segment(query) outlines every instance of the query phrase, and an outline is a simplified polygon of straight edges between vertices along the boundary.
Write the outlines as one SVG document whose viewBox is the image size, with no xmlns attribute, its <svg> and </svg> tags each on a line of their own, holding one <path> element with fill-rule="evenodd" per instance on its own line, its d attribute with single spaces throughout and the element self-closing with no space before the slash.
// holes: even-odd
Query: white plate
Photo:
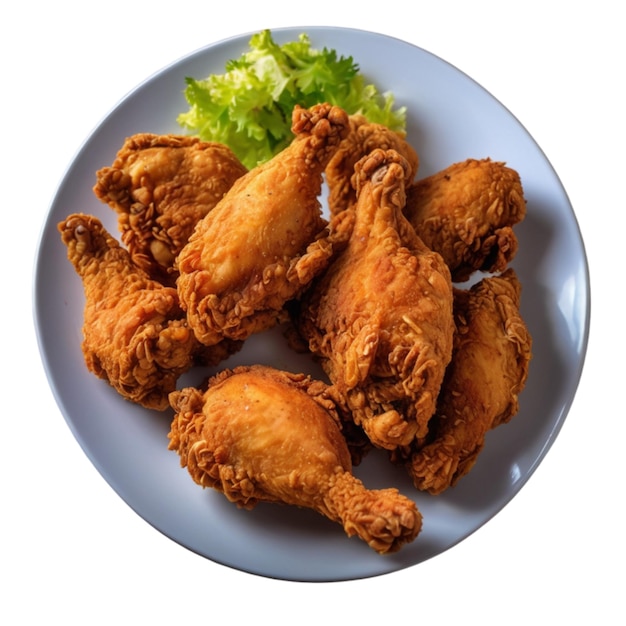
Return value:
<svg viewBox="0 0 626 626">
<path fill-rule="evenodd" d="M 218 492 L 200 489 L 180 466 L 178 455 L 166 449 L 171 413 L 154 413 L 126 403 L 107 384 L 87 372 L 80 349 L 83 301 L 82 285 L 68 259 L 55 225 L 74 211 L 96 214 L 113 233 L 117 233 L 116 216 L 92 194 L 96 170 L 111 163 L 126 137 L 139 132 L 180 133 L 175 116 L 187 108 L 183 94 L 185 76 L 201 77 L 224 70 L 224 63 L 246 51 L 251 33 L 211 45 L 179 61 L 147 80 L 120 102 L 81 147 L 58 190 L 42 232 L 36 269 L 35 318 L 42 357 L 56 400 L 78 442 L 103 477 L 140 516 L 172 540 L 216 562 L 267 577 L 307 581 L 345 580 L 375 576 L 417 564 L 454 546 L 484 524 L 514 497 L 544 457 L 562 426 L 579 382 L 588 336 L 590 296 L 587 264 L 581 235 L 565 191 L 542 151 L 512 114 L 469 77 L 442 60 L 413 45 L 378 34 L 342 28 L 307 27 L 274 30 L 273 35 L 280 44 L 307 31 L 315 48 L 328 47 L 354 57 L 369 80 L 396 95 L 397 103 L 408 107 L 408 138 L 420 154 L 420 177 L 470 157 L 502 160 L 521 174 L 528 206 L 527 218 L 516 228 L 521 247 L 513 264 L 523 284 L 522 311 L 534 340 L 532 365 L 517 417 L 489 434 L 485 449 L 471 473 L 455 488 L 436 498 L 416 492 L 404 472 L 391 466 L 382 455 L 371 454 L 355 472 L 371 488 L 394 485 L 416 501 L 424 517 L 423 531 L 415 541 L 395 555 L 380 557 L 357 538 L 348 539 L 340 527 L 312 511 L 265 503 L 251 512 L 239 510 Z M 286 369 L 305 368 L 314 373 L 309 360 L 294 355 L 286 348 L 278 331 L 254 337 L 228 364 L 267 362 Z"/>
</svg>

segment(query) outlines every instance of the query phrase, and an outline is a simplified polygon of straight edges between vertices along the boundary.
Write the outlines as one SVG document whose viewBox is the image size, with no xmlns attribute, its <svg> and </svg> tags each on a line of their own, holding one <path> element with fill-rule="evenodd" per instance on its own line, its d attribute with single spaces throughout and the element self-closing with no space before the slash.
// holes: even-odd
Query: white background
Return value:
<svg viewBox="0 0 626 626">
<path fill-rule="evenodd" d="M 599 0 L 588 4 L 545 0 L 511 3 L 481 0 L 416 3 L 325 1 L 294 3 L 233 2 L 24 2 L 0 8 L 1 83 L 2 259 L 2 422 L 0 549 L 0 621 L 5 624 L 48 623 L 82 624 L 211 623 L 219 619 L 234 623 L 312 624 L 365 623 L 454 624 L 547 624 L 577 618 L 577 623 L 624 624 L 624 535 L 622 522 L 624 426 L 624 325 L 619 304 L 625 220 L 624 46 L 618 2 Z M 49 390 L 35 340 L 31 299 L 34 260 L 39 233 L 55 190 L 79 146 L 114 105 L 141 81 L 186 54 L 223 38 L 264 28 L 310 25 L 346 26 L 379 32 L 409 41 L 445 59 L 482 84 L 520 120 L 548 156 L 568 193 L 585 240 L 592 278 L 592 324 L 586 364 L 573 406 L 556 442 L 530 481 L 505 509 L 466 541 L 432 560 L 394 574 L 354 582 L 309 584 L 270 580 L 225 568 L 187 551 L 153 529 L 122 502 L 92 466 L 72 436 Z"/>
</svg>

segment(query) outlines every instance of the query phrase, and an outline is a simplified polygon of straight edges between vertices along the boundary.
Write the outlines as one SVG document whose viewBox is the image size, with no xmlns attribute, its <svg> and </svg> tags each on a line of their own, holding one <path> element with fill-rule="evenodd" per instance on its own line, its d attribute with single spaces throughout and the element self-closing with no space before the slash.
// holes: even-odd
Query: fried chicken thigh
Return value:
<svg viewBox="0 0 626 626">
<path fill-rule="evenodd" d="M 351 182 L 355 164 L 361 159 L 377 148 L 385 150 L 393 149 L 400 153 L 407 161 L 410 169 L 408 176 L 409 180 L 413 180 L 417 174 L 419 163 L 419 158 L 414 148 L 408 143 L 403 135 L 393 131 L 381 124 L 371 123 L 361 115 L 350 115 L 350 131 L 329 163 L 325 171 L 326 181 L 329 189 L 328 204 L 331 215 L 335 215 L 339 212 L 348 208 L 356 202 L 356 192 Z"/>
<path fill-rule="evenodd" d="M 175 387 L 179 376 L 191 368 L 198 358 L 216 364 L 230 353 L 231 345 L 224 344 L 214 349 L 212 355 L 198 342 L 188 327 L 175 290 L 150 279 L 144 271 L 134 265 L 128 253 L 106 230 L 97 218 L 82 214 L 73 214 L 57 225 L 67 249 L 68 257 L 82 281 L 85 297 L 82 349 L 87 367 L 92 373 L 105 380 L 125 398 L 150 409 L 164 410 L 169 406 L 168 395 Z"/>
<path fill-rule="evenodd" d="M 207 142 L 188 136 L 141 133 L 127 138 L 111 166 L 100 169 L 96 174 L 97 180 L 93 190 L 96 196 L 116 211 L 122 239 L 134 262 L 152 277 L 173 287 L 176 276 L 173 267 L 174 260 L 187 241 L 197 223 L 213 208 L 235 181 L 248 171 L 229 148 L 219 143 Z"/>
<path fill-rule="evenodd" d="M 169 398 L 176 414 L 171 427 L 169 448 L 176 451 L 195 482 L 204 487 L 215 488 L 241 508 L 251 509 L 260 501 L 288 504 L 312 509 L 341 525 L 349 536 L 357 535 L 379 554 L 395 552 L 418 535 L 421 528 L 421 516 L 414 502 L 393 489 L 369 490 L 353 475 L 349 450 L 341 432 L 336 407 L 326 392 L 327 385 L 300 374 L 292 374 L 263 366 L 242 367 L 224 371 L 209 380 L 206 392 L 192 387 L 173 392 Z"/>
<path fill-rule="evenodd" d="M 531 338 L 519 311 L 521 285 L 511 267 L 500 276 L 486 277 L 467 290 L 455 290 L 454 308 L 456 327 L 453 355 L 439 398 L 431 442 L 411 454 L 406 466 L 417 488 L 437 495 L 454 484 L 470 471 L 483 447 L 486 433 L 491 429 L 510 420 L 518 412 L 519 404 L 518 395 L 525 386 L 531 354 Z"/>
<path fill-rule="evenodd" d="M 178 257 L 177 264 L 180 274 L 177 287 L 190 324 L 199 340 L 209 346 L 227 336 L 238 341 L 274 325 L 284 316 L 284 303 L 294 298 L 327 266 L 338 242 L 348 238 L 343 232 L 349 223 L 345 220 L 330 225 L 321 215 L 320 197 L 323 171 L 348 129 L 348 116 L 341 108 L 321 103 L 309 109 L 294 108 L 292 129 L 296 136 L 290 145 L 271 160 L 251 170 L 237 181 L 213 210 L 201 221 Z"/>
<path fill-rule="evenodd" d="M 469 159 L 455 164 L 431 176 L 418 180 L 407 189 L 407 199 L 405 214 L 425 244 L 441 254 L 450 268 L 453 282 L 464 282 L 477 270 L 494 273 L 503 271 L 516 254 L 519 245 L 512 227 L 525 217 L 526 206 L 519 174 L 499 161 Z"/>
<path fill-rule="evenodd" d="M 331 382 L 373 444 L 388 449 L 404 446 L 426 435 L 446 366 L 451 358 L 453 328 L 451 275 L 441 256 L 426 247 L 403 215 L 405 188 L 412 170 L 405 159 L 395 151 L 377 149 L 357 163 L 353 180 L 357 194 L 357 204 L 343 213 L 354 211 L 355 222 L 347 247 L 340 252 L 329 268 L 302 297 L 295 324 L 311 350 L 319 359 Z"/>
</svg>

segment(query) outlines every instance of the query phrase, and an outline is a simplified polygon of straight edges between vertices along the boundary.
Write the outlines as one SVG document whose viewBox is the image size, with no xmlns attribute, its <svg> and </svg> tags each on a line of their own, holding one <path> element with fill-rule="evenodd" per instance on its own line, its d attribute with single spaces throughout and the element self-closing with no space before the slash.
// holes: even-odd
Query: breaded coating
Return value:
<svg viewBox="0 0 626 626">
<path fill-rule="evenodd" d="M 456 163 L 429 177 L 418 180 L 407 189 L 406 216 L 426 245 L 441 254 L 451 270 L 453 282 L 465 282 L 475 271 L 502 272 L 517 253 L 518 241 L 512 227 L 525 218 L 526 206 L 519 174 L 500 161 L 468 159 L 462 162 Z"/>
<path fill-rule="evenodd" d="M 453 354 L 439 398 L 436 415 L 433 419 L 433 431 L 429 443 L 409 456 L 406 466 L 417 488 L 438 495 L 455 484 L 471 470 L 484 446 L 486 432 L 508 421 L 518 412 L 519 404 L 518 396 L 525 386 L 531 355 L 531 337 L 519 311 L 521 286 L 513 269 L 509 269 L 500 276 L 486 277 L 467 290 L 455 289 L 454 305 L 456 328 Z"/>
<path fill-rule="evenodd" d="M 85 297 L 82 350 L 87 367 L 92 373 L 105 380 L 125 398 L 150 409 L 164 410 L 169 406 L 168 395 L 175 387 L 179 376 L 191 368 L 199 359 L 207 363 L 216 364 L 236 349 L 234 344 L 223 344 L 214 348 L 210 354 L 195 338 L 188 326 L 175 289 L 151 280 L 143 270 L 134 265 L 128 252 L 106 230 L 97 218 L 83 214 L 72 214 L 58 225 L 63 242 L 67 247 L 68 257 L 82 281 Z"/>
<path fill-rule="evenodd" d="M 356 535 L 380 554 L 395 552 L 418 535 L 421 528 L 421 516 L 414 502 L 393 489 L 369 490 L 353 475 L 350 454 L 342 434 L 337 409 L 327 392 L 327 385 L 300 374 L 293 374 L 262 366 L 242 367 L 231 370 L 224 370 L 209 381 L 206 390 L 188 388 L 171 393 L 170 400 L 176 414 L 171 427 L 169 448 L 177 452 L 194 481 L 202 486 L 216 489 L 241 508 L 251 509 L 260 501 L 288 504 L 312 509 L 341 525 L 349 536 Z"/>
<path fill-rule="evenodd" d="M 343 232 L 350 224 L 344 220 L 330 226 L 322 216 L 319 198 L 323 171 L 348 129 L 348 116 L 341 108 L 321 103 L 309 109 L 294 108 L 292 129 L 296 137 L 289 146 L 269 161 L 251 170 L 237 181 L 213 210 L 201 221 L 176 261 L 180 275 L 177 284 L 182 306 L 199 341 L 209 346 L 225 337 L 240 340 L 274 325 L 283 318 L 285 303 L 298 296 L 314 277 L 326 268 L 338 242 L 348 238 Z"/>
<path fill-rule="evenodd" d="M 331 215 L 335 215 L 353 205 L 356 201 L 356 192 L 351 182 L 354 171 L 354 167 L 357 162 L 377 148 L 385 150 L 394 149 L 406 159 L 410 169 L 408 178 L 411 182 L 417 174 L 419 163 L 419 158 L 413 146 L 407 142 L 405 135 L 391 130 L 387 126 L 369 122 L 363 115 L 350 115 L 350 131 L 329 163 L 325 171 L 325 175 L 328 188 L 328 206 Z"/>
<path fill-rule="evenodd" d="M 409 445 L 414 439 L 426 436 L 446 367 L 451 357 L 453 329 L 452 302 L 452 286 L 449 271 L 441 256 L 426 247 L 403 215 L 405 190 L 411 171 L 406 159 L 393 150 L 377 149 L 357 163 L 353 180 L 357 193 L 357 204 L 343 213 L 355 213 L 355 222 L 348 244 L 337 256 L 328 269 L 303 296 L 294 322 L 313 354 L 317 356 L 336 390 L 374 445 L 388 449 Z"/>
<path fill-rule="evenodd" d="M 100 169 L 96 174 L 95 195 L 117 212 L 122 241 L 129 251 L 134 263 L 143 269 L 152 278 L 173 286 L 176 276 L 173 267 L 175 258 L 186 243 L 196 224 L 213 208 L 235 181 L 248 171 L 229 148 L 219 143 L 205 142 L 190 136 L 141 133 L 127 138 L 111 166 Z"/>
</svg>

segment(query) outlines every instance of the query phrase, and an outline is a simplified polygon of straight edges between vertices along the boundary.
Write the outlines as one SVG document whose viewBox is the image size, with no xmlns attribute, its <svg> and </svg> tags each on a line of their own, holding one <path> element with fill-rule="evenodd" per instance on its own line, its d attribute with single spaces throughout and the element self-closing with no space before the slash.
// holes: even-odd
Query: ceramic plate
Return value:
<svg viewBox="0 0 626 626">
<path fill-rule="evenodd" d="M 35 320 L 42 357 L 56 400 L 76 439 L 101 474 L 135 512 L 175 542 L 218 563 L 266 577 L 305 581 L 331 581 L 370 577 L 413 566 L 446 551 L 482 526 L 516 495 L 550 448 L 566 417 L 580 377 L 587 342 L 589 318 L 588 269 L 581 235 L 567 195 L 546 157 L 516 118 L 477 83 L 443 60 L 414 45 L 382 35 L 352 29 L 309 27 L 273 30 L 277 43 L 292 40 L 306 30 L 314 47 L 334 47 L 340 55 L 353 56 L 367 78 L 382 90 L 393 90 L 397 104 L 408 107 L 408 138 L 420 155 L 420 178 L 468 157 L 504 160 L 521 175 L 528 207 L 527 218 L 516 228 L 521 247 L 513 264 L 523 284 L 522 312 L 534 340 L 531 368 L 518 415 L 509 423 L 491 432 L 475 468 L 455 488 L 436 498 L 416 491 L 403 471 L 390 465 L 383 455 L 371 454 L 355 472 L 370 488 L 395 486 L 415 500 L 425 519 L 421 535 L 397 554 L 381 557 L 357 538 L 347 538 L 341 527 L 312 511 L 263 503 L 252 511 L 239 510 L 216 491 L 200 489 L 180 466 L 178 455 L 166 449 L 171 413 L 153 413 L 122 400 L 108 385 L 88 372 L 81 353 L 83 288 L 68 259 L 55 225 L 73 211 L 96 214 L 113 234 L 117 232 L 115 214 L 92 194 L 96 170 L 111 163 L 126 137 L 139 132 L 182 133 L 175 117 L 187 107 L 183 94 L 186 76 L 200 77 L 224 71 L 225 62 L 247 50 L 251 33 L 210 45 L 169 66 L 139 86 L 119 103 L 80 148 L 57 192 L 43 228 L 36 267 Z M 226 365 L 261 363 L 318 373 L 309 360 L 292 354 L 278 331 L 255 336 Z"/>
</svg>

